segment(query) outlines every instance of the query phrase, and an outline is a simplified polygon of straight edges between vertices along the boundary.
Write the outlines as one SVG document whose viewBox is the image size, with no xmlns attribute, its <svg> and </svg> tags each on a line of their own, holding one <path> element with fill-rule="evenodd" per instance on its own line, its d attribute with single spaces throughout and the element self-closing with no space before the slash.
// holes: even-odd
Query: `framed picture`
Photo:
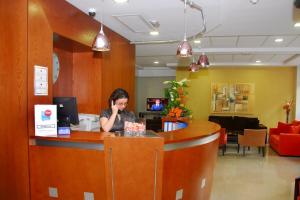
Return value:
<svg viewBox="0 0 300 200">
<path fill-rule="evenodd" d="M 211 112 L 214 113 L 221 113 L 242 114 L 253 114 L 254 104 L 254 83 L 212 83 L 211 86 Z"/>
</svg>

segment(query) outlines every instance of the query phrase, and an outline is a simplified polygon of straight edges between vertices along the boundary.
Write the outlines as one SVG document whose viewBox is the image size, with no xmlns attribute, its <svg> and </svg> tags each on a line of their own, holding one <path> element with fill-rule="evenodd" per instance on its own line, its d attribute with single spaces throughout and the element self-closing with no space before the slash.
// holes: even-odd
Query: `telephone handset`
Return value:
<svg viewBox="0 0 300 200">
<path fill-rule="evenodd" d="M 121 114 L 125 111 L 118 110 L 118 114 Z M 115 105 L 115 101 L 112 100 L 112 104 Z"/>
</svg>

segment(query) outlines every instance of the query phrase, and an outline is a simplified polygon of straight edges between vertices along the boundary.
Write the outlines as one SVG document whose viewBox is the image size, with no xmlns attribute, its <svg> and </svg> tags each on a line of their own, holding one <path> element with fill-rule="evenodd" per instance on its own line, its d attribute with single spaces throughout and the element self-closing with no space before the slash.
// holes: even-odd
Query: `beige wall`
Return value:
<svg viewBox="0 0 300 200">
<path fill-rule="evenodd" d="M 223 82 L 234 83 L 254 83 L 255 87 L 254 96 L 254 112 L 252 116 L 258 117 L 261 123 L 269 127 L 273 127 L 276 126 L 278 121 L 285 121 L 285 113 L 282 107 L 287 100 L 296 96 L 296 67 L 274 67 L 252 68 L 218 68 L 212 68 L 195 73 L 191 73 L 186 70 L 177 70 L 175 79 L 180 80 L 183 78 L 187 78 L 190 80 L 188 89 L 186 90 L 189 92 L 187 105 L 192 111 L 193 118 L 200 119 L 207 119 L 211 111 L 211 83 L 216 82 L 225 83 Z M 290 118 L 290 119 L 294 119 L 294 108 Z"/>
<path fill-rule="evenodd" d="M 149 97 L 164 97 L 164 88 L 167 86 L 162 82 L 169 80 L 175 80 L 175 77 L 136 77 L 136 112 L 145 112 L 146 110 L 146 98 Z"/>
</svg>

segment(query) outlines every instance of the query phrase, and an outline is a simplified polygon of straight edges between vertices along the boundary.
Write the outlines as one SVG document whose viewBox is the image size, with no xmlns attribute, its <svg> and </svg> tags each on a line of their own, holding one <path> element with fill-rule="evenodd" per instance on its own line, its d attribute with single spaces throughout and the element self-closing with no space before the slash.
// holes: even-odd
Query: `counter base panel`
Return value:
<svg viewBox="0 0 300 200">
<path fill-rule="evenodd" d="M 82 200 L 83 198 L 84 192 L 94 192 L 94 199 L 107 199 L 105 179 L 104 158 L 104 152 L 97 150 L 91 150 L 71 148 L 40 146 L 30 146 L 30 166 L 31 188 L 31 200 L 45 200 L 50 199 L 48 189 L 50 187 L 56 187 L 58 190 L 58 199 L 71 200 Z"/>
<path fill-rule="evenodd" d="M 165 151 L 164 156 L 163 182 L 162 195 L 162 199 L 168 200 L 169 199 L 175 199 L 177 190 L 183 189 L 183 199 L 188 200 L 209 200 L 212 186 L 213 177 L 213 173 L 217 157 L 218 149 L 218 137 L 214 141 L 198 146 L 170 151 Z M 201 189 L 201 185 L 204 180 L 205 186 Z"/>
</svg>

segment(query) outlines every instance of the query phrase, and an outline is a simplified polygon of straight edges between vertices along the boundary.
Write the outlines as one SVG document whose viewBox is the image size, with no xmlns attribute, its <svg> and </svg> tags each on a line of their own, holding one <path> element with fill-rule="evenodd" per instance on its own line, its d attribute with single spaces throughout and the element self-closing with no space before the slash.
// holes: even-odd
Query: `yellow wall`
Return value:
<svg viewBox="0 0 300 200">
<path fill-rule="evenodd" d="M 261 123 L 265 125 L 269 128 L 272 127 L 276 127 L 278 121 L 285 121 L 285 112 L 282 107 L 286 101 L 296 96 L 296 67 L 274 67 L 252 68 L 218 68 L 209 68 L 196 73 L 192 73 L 183 68 L 176 71 L 176 79 L 179 80 L 187 78 L 191 81 L 189 82 L 187 107 L 191 109 L 193 113 L 192 114 L 195 119 L 207 119 L 211 111 L 211 82 L 224 83 L 254 83 L 254 112 L 252 116 L 258 117 Z M 294 111 L 290 115 L 290 120 L 294 119 Z"/>
</svg>

